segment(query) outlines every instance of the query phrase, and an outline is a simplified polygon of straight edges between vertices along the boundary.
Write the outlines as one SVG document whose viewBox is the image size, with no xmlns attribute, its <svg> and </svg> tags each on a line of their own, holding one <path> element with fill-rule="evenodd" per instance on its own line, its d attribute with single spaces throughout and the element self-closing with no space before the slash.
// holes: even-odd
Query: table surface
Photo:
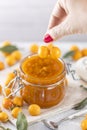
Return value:
<svg viewBox="0 0 87 130">
<path fill-rule="evenodd" d="M 60 125 L 58 130 L 81 130 L 80 125 L 80 123 L 83 118 L 77 118 L 77 119 L 69 121 L 64 122 Z M 87 49 L 87 44 L 81 43 L 75 43 L 72 42 L 68 43 L 61 43 L 57 44 L 61 49 L 62 50 L 65 52 L 67 47 L 67 49 L 69 49 L 72 43 L 73 44 L 75 45 L 76 44 L 81 48 L 86 47 Z M 54 116 L 49 118 L 48 120 L 51 120 L 56 121 L 65 117 L 71 114 L 77 112 L 73 110 L 69 110 L 69 111 L 64 112 L 60 114 L 56 114 L 56 117 L 54 114 Z M 40 130 L 49 130 L 42 122 L 38 122 L 40 123 L 37 123 L 31 126 L 29 126 L 28 130 L 37 130 L 35 129 Z M 9 123 L 5 123 L 7 124 L 2 124 L 2 125 L 7 127 L 5 128 L 10 128 L 12 130 L 16 130 L 16 128 L 12 125 Z M 26 46 L 28 46 L 28 44 L 24 43 L 18 43 L 16 44 L 20 47 L 21 45 L 21 47 Z M 40 45 L 44 43 L 39 43 Z M 55 44 L 56 46 L 56 43 Z"/>
</svg>

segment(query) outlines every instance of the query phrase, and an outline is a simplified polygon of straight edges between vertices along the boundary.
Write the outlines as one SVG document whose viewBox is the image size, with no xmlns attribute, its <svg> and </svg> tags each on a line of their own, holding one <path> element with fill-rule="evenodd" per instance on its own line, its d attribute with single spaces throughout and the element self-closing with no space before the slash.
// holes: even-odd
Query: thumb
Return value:
<svg viewBox="0 0 87 130">
<path fill-rule="evenodd" d="M 76 19 L 75 18 L 71 16 L 67 16 L 65 20 L 60 24 L 48 30 L 44 38 L 44 42 L 48 43 L 56 40 L 59 39 L 64 36 L 73 34 L 78 33 L 80 33 L 78 26 L 79 28 L 78 24 L 79 23 L 75 21 Z"/>
</svg>

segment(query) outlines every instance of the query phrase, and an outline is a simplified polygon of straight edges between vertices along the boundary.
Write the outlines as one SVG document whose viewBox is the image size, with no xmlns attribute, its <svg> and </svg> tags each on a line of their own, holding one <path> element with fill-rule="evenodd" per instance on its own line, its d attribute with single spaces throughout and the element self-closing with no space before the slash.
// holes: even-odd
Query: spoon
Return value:
<svg viewBox="0 0 87 130">
<path fill-rule="evenodd" d="M 82 110 L 76 113 L 62 119 L 56 122 L 51 121 L 43 120 L 42 121 L 46 127 L 50 128 L 52 130 L 56 130 L 57 129 L 58 130 L 59 125 L 63 122 L 69 120 L 75 119 L 75 118 L 79 117 L 84 114 L 87 113 L 87 108 L 86 110 Z"/>
</svg>

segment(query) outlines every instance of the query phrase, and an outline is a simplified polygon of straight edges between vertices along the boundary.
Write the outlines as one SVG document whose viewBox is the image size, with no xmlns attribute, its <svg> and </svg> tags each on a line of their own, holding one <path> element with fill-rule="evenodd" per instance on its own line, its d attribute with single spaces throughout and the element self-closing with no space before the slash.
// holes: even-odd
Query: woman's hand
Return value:
<svg viewBox="0 0 87 130">
<path fill-rule="evenodd" d="M 76 34 L 87 33 L 87 0 L 58 0 L 58 1 L 53 11 L 49 22 L 48 29 L 45 36 L 44 37 L 44 42 L 48 43 L 49 42 L 56 40 L 62 37 L 67 35 Z"/>
</svg>

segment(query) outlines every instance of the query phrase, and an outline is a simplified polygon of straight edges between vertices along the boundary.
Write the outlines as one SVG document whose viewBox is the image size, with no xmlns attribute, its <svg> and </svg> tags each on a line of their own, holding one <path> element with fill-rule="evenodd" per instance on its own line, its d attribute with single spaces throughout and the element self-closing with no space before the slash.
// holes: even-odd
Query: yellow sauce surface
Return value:
<svg viewBox="0 0 87 130">
<path fill-rule="evenodd" d="M 31 76 L 32 77 L 42 79 L 49 79 L 59 75 L 63 71 L 64 67 L 65 66 L 63 66 L 61 61 L 57 59 L 53 59 L 49 57 L 50 58 L 45 58 L 43 59 L 38 56 L 31 56 L 33 57 L 28 57 L 22 64 L 22 71 L 26 74 Z"/>
</svg>

